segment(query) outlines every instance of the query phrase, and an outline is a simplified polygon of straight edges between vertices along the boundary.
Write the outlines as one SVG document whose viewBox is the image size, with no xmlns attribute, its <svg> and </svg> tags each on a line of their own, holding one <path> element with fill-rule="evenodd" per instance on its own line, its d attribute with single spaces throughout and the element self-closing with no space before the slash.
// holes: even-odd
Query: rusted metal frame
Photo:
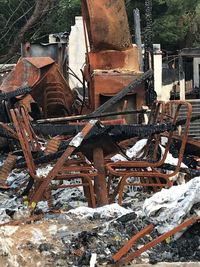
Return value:
<svg viewBox="0 0 200 267">
<path fill-rule="evenodd" d="M 93 168 L 89 165 L 82 159 L 83 155 L 79 155 L 81 158 L 77 160 L 68 160 L 64 165 L 64 166 L 60 172 L 54 179 L 54 180 L 58 180 L 60 181 L 60 185 L 51 186 L 51 189 L 60 188 L 74 187 L 78 187 L 83 186 L 84 193 L 86 197 L 88 202 L 88 206 L 93 208 L 96 207 L 96 203 L 94 191 L 93 186 L 91 179 L 93 177 L 97 175 L 97 171 L 96 173 Z M 64 185 L 61 184 L 63 180 L 74 180 L 75 178 L 79 178 L 83 180 L 87 180 L 85 182 L 80 184 Z M 49 192 L 48 199 L 48 205 L 52 206 L 52 200 Z"/>
<path fill-rule="evenodd" d="M 121 205 L 122 203 L 123 196 L 124 192 L 124 189 L 125 185 L 133 186 L 152 187 L 154 188 L 161 187 L 161 188 L 166 186 L 171 187 L 173 184 L 174 183 L 170 181 L 167 175 L 158 172 L 142 171 L 144 172 L 135 171 L 131 173 L 127 173 L 126 175 L 122 176 L 117 188 L 116 189 L 112 197 L 112 201 L 117 195 L 117 194 L 119 195 L 118 200 L 118 204 Z M 126 180 L 130 177 L 136 177 L 140 178 L 143 177 L 148 178 L 149 183 L 139 182 L 126 182 Z M 160 183 L 153 183 L 151 180 L 149 181 L 150 178 L 156 178 L 156 177 L 160 178 L 161 177 L 166 180 L 166 184 Z"/>
<path fill-rule="evenodd" d="M 70 175 L 72 174 L 62 176 L 58 176 L 53 179 L 56 180 L 68 180 L 66 181 L 77 179 L 81 179 L 82 181 L 82 183 L 72 184 L 67 184 L 69 185 L 64 184 L 58 185 L 53 185 L 52 184 L 51 189 L 54 190 L 62 188 L 71 188 L 78 187 L 82 186 L 84 190 L 85 197 L 86 197 L 88 202 L 88 206 L 94 208 L 96 207 L 96 203 L 94 190 L 91 178 L 90 176 L 86 174 L 80 173 L 73 176 Z"/>
<path fill-rule="evenodd" d="M 108 170 L 114 174 L 119 176 L 119 171 L 120 175 L 127 174 L 127 172 L 120 171 L 121 170 L 116 171 L 112 168 L 118 168 L 116 167 L 122 168 L 141 167 L 148 167 L 155 168 L 161 166 L 165 162 L 171 143 L 173 134 L 172 130 L 169 134 L 167 146 L 166 146 L 164 154 L 161 160 L 157 162 L 154 163 L 145 161 L 124 161 L 113 163 L 108 163 L 106 167 L 107 167 Z M 173 119 L 173 123 L 175 124 L 177 119 L 180 108 L 180 105 L 184 105 L 183 104 L 187 105 L 188 109 L 188 111 L 185 129 L 185 133 L 182 140 L 182 146 L 181 144 L 180 154 L 183 156 L 184 151 L 187 140 L 187 135 L 189 131 L 190 120 L 191 118 L 192 108 L 191 104 L 186 102 L 187 101 L 171 101 L 166 104 L 166 106 L 169 105 L 174 104 L 178 105 L 175 116 Z M 179 170 L 182 159 L 181 155 L 179 158 L 179 163 L 176 167 L 176 171 L 174 172 L 170 176 L 177 174 L 178 170 Z"/>
<path fill-rule="evenodd" d="M 133 247 L 138 240 L 148 234 L 154 229 L 154 225 L 152 224 L 151 224 L 147 226 L 135 235 L 120 249 L 112 258 L 114 261 L 115 262 L 119 261 L 131 248 L 132 247 Z"/>
<path fill-rule="evenodd" d="M 32 177 L 37 179 L 36 172 L 35 164 L 34 164 L 29 146 L 27 139 L 26 133 L 24 132 L 25 128 L 24 130 L 25 125 L 22 123 L 20 114 L 18 110 L 18 109 L 10 110 L 11 115 L 16 131 L 18 135 L 19 141 L 22 148 L 23 153 L 31 176 Z"/>
<path fill-rule="evenodd" d="M 116 266 L 121 266 L 124 264 L 126 264 L 133 260 L 135 258 L 139 256 L 144 252 L 150 249 L 168 238 L 173 235 L 187 227 L 195 223 L 200 220 L 200 217 L 194 216 L 187 220 L 186 220 L 182 223 L 166 233 L 163 234 L 159 236 L 153 240 L 146 244 L 142 247 L 134 252 L 130 254 L 122 260 L 118 261 Z M 121 258 L 123 256 L 122 253 L 120 254 Z M 123 247 L 121 250 L 123 251 Z M 126 251 L 127 253 L 127 249 L 126 247 Z M 116 255 L 112 256 L 115 257 L 115 256 Z"/>
<path fill-rule="evenodd" d="M 155 101 L 153 105 L 156 105 L 155 111 L 155 115 L 153 113 L 152 116 L 154 115 L 155 116 L 153 120 L 152 123 L 157 123 L 155 122 L 159 123 L 164 121 L 163 120 L 165 109 L 165 102 L 163 101 Z M 156 155 L 158 148 L 160 140 L 160 136 L 159 134 L 157 135 L 156 133 L 155 138 L 155 144 L 154 148 L 153 159 L 156 159 Z M 150 122 L 151 124 L 151 119 Z"/>
<path fill-rule="evenodd" d="M 181 101 L 174 100 L 170 101 L 165 105 L 168 106 L 174 104 L 178 105 L 177 112 L 175 116 L 176 121 L 174 121 L 174 123 L 176 122 L 178 117 L 181 106 L 182 105 L 186 105 L 187 109 L 187 116 L 185 125 L 184 134 L 182 134 L 182 141 L 181 146 L 179 152 L 178 162 L 175 169 L 173 173 L 167 175 L 169 176 L 167 177 L 171 177 L 177 174 L 179 171 L 184 154 L 186 143 L 187 145 L 187 139 L 189 131 L 190 123 L 192 115 L 192 106 L 189 102 L 185 101 Z M 173 138 L 173 134 L 172 132 L 171 139 Z"/>
<path fill-rule="evenodd" d="M 83 165 L 77 166 L 79 165 L 76 165 L 72 166 L 74 165 L 67 167 L 69 166 L 66 166 L 64 167 L 61 172 L 62 174 L 66 172 L 77 172 L 79 173 L 80 171 L 84 173 L 88 173 L 88 175 L 91 170 L 91 174 L 97 175 L 97 173 L 94 169 L 93 170 L 91 166 Z"/>
<path fill-rule="evenodd" d="M 157 101 L 159 100 L 155 101 L 152 105 L 149 117 L 149 121 L 148 124 L 153 124 L 158 120 L 158 116 L 161 115 L 161 117 L 162 117 L 165 104 L 165 102 L 163 101 Z M 161 113 L 160 111 L 161 108 Z"/>
<path fill-rule="evenodd" d="M 0 172 L 0 188 L 1 186 L 5 187 L 6 185 L 5 183 L 8 176 L 12 170 L 14 166 L 17 159 L 17 156 L 15 155 L 11 155 L 13 154 L 9 153 L 5 161 L 1 167 Z"/>
<path fill-rule="evenodd" d="M 81 143 L 84 138 L 90 131 L 96 123 L 98 121 L 90 121 L 83 129 L 79 134 L 74 137 L 65 151 L 56 163 L 53 168 L 49 173 L 47 176 L 41 183 L 35 191 L 34 194 L 31 199 L 31 203 L 36 203 L 41 200 L 51 181 L 56 176 L 63 166 L 64 163 L 67 159 L 76 149 Z M 79 141 L 76 145 L 77 138 L 79 138 Z"/>
<path fill-rule="evenodd" d="M 152 106 L 151 109 L 149 117 L 148 125 L 154 124 L 159 122 L 159 123 L 163 121 L 163 113 L 165 109 L 165 105 L 164 101 L 155 101 Z M 149 149 L 152 137 L 153 136 L 150 136 L 147 141 L 147 143 L 144 148 L 143 158 L 147 156 L 147 152 Z M 156 153 L 158 145 L 158 138 L 157 138 L 155 146 L 154 153 Z M 160 119 L 159 120 L 159 115 L 162 118 Z"/>
<path fill-rule="evenodd" d="M 23 122 L 26 128 L 25 128 L 28 134 L 28 135 L 32 148 L 33 151 L 37 151 L 40 150 L 40 145 L 39 145 L 37 137 L 34 132 L 31 128 L 31 126 L 29 122 L 27 111 L 26 111 L 24 106 L 21 106 L 20 108 L 20 112 L 23 119 Z"/>
<path fill-rule="evenodd" d="M 0 122 L 0 126 L 7 131 L 12 138 L 17 139 L 18 139 L 17 133 L 11 128 L 6 124 L 2 122 Z"/>
<path fill-rule="evenodd" d="M 106 177 L 106 173 L 104 161 L 104 156 L 103 149 L 100 147 L 96 147 L 98 148 L 94 148 L 93 153 L 93 158 L 94 166 L 97 170 L 98 174 L 95 178 L 94 176 L 94 185 L 97 201 L 97 205 L 100 206 L 105 205 L 109 203 L 108 198 L 107 186 Z"/>
</svg>

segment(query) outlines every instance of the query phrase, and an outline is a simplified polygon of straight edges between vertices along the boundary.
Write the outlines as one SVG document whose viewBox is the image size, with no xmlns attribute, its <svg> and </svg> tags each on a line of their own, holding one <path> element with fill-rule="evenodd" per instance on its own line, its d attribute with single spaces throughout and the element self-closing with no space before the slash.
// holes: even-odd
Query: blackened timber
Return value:
<svg viewBox="0 0 200 267">
<path fill-rule="evenodd" d="M 132 82 L 127 86 L 124 88 L 118 93 L 107 101 L 102 105 L 99 107 L 93 112 L 90 115 L 98 117 L 100 115 L 104 112 L 109 108 L 119 101 L 125 96 L 130 93 L 134 93 L 134 90 L 143 82 L 147 79 L 153 76 L 153 70 L 150 69 Z"/>
<path fill-rule="evenodd" d="M 31 88 L 29 87 L 20 87 L 18 88 L 14 91 L 8 92 L 4 92 L 0 93 L 0 101 L 4 100 L 8 100 L 17 96 L 24 95 L 31 92 Z"/>
<path fill-rule="evenodd" d="M 94 127 L 95 128 L 91 131 L 90 135 L 94 135 L 99 134 L 103 131 L 109 132 L 109 134 L 113 136 L 115 138 L 118 136 L 125 136 L 126 138 L 137 137 L 135 136 L 143 137 L 148 136 L 151 134 L 156 134 L 161 133 L 167 131 L 172 131 L 176 129 L 176 125 L 174 125 L 170 123 L 160 123 L 162 124 L 141 125 L 137 124 L 125 125 L 106 125 L 104 126 L 104 130 Z M 64 135 L 69 136 L 74 135 L 81 131 L 83 129 L 84 125 L 75 125 L 53 124 L 55 125 L 49 124 L 40 124 L 36 125 L 33 125 L 33 128 L 36 133 L 45 136 L 49 136 Z"/>
<path fill-rule="evenodd" d="M 136 136 L 143 137 L 147 137 L 152 134 L 157 134 L 163 132 L 169 131 L 173 131 L 175 126 L 170 123 L 166 124 L 162 123 L 164 124 L 150 125 L 112 125 L 101 127 L 95 125 L 91 133 L 86 136 L 82 144 L 83 145 L 87 145 L 94 142 L 93 141 L 98 139 L 99 135 L 99 139 L 103 134 L 107 134 L 111 137 L 114 142 L 119 142 Z M 44 155 L 40 152 L 33 156 L 35 164 L 40 164 L 49 162 L 56 159 L 60 157 L 69 144 L 70 141 L 63 141 L 59 147 L 58 152 L 48 155 Z M 82 130 L 84 126 L 82 125 L 66 125 L 70 127 L 71 133 L 76 134 Z M 21 159 L 17 161 L 16 167 L 21 168 L 27 166 L 22 157 Z M 47 133 L 44 135 L 48 135 L 50 129 L 55 130 L 56 125 L 52 126 L 50 123 L 48 128 L 46 124 L 43 129 Z M 66 134 L 66 131 L 61 133 L 55 132 L 55 135 L 59 135 Z M 78 148 L 81 152 L 82 147 Z M 45 125 L 37 125 L 41 127 Z M 59 125 L 64 127 L 65 125 Z M 41 134 L 41 128 L 40 131 Z M 67 126 L 66 129 L 67 131 Z"/>
</svg>

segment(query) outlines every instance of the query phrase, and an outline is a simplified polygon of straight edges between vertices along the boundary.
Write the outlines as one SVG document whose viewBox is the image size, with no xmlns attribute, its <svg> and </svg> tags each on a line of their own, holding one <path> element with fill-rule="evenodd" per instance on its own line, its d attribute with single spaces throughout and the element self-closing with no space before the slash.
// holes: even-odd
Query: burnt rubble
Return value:
<svg viewBox="0 0 200 267">
<path fill-rule="evenodd" d="M 0 247 L 0 251 L 10 257 L 3 260 L 12 265 L 15 260 L 22 266 L 29 266 L 26 259 L 22 259 L 24 254 L 32 252 L 39 262 L 45 262 L 46 266 L 87 266 L 94 264 L 101 265 L 122 266 L 130 262 L 137 263 L 152 263 L 166 261 L 199 261 L 199 246 L 198 229 L 199 213 L 198 184 L 199 169 L 198 156 L 199 142 L 188 138 L 191 120 L 198 120 L 200 116 L 192 117 L 192 106 L 186 101 L 155 101 L 149 111 L 138 110 L 133 113 L 147 116 L 148 120 L 145 125 L 145 120 L 141 123 L 124 124 L 124 119 L 98 120 L 101 113 L 106 111 L 109 105 L 120 99 L 147 76 L 143 76 L 129 86 L 88 116 L 78 116 L 78 122 L 71 116 L 36 120 L 26 105 L 15 105 L 19 95 L 28 96 L 31 92 L 29 87 L 20 89 L 10 93 L 2 93 L 2 98 L 13 101 L 9 113 L 10 122 L 6 121 L 0 123 L 0 136 L 7 140 L 6 153 L 2 153 L 2 165 L 0 171 L 0 186 L 1 190 L 0 201 L 0 239 L 7 227 L 13 230 L 6 247 Z M 22 228 L 30 232 L 30 240 L 16 240 Z M 170 223 L 173 216 L 170 212 L 174 211 L 175 223 L 169 228 L 165 228 L 166 222 Z M 178 212 L 174 207 L 187 202 L 187 209 L 183 204 Z M 180 112 L 183 107 L 187 110 L 184 119 Z M 16 241 L 16 248 L 13 254 L 9 250 Z M 179 235 L 185 228 L 189 228 L 183 234 Z M 156 210 L 147 212 L 152 206 Z M 184 255 L 187 246 L 191 247 Z M 158 202 L 155 197 L 165 201 Z M 123 112 L 116 114 L 123 117 Z M 176 194 L 179 198 L 173 199 Z M 162 215 L 166 208 L 166 214 Z M 180 210 L 182 214 L 178 217 Z"/>
</svg>

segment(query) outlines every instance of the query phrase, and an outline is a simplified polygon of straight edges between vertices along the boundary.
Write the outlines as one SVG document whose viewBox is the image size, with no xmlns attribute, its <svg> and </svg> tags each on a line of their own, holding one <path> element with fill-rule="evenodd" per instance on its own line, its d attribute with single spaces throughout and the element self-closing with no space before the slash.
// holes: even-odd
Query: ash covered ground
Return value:
<svg viewBox="0 0 200 267">
<path fill-rule="evenodd" d="M 54 207 L 60 211 L 56 213 L 49 210 L 46 202 L 40 202 L 35 214 L 42 214 L 42 219 L 29 223 L 21 223 L 16 226 L 0 226 L 0 266 L 16 267 L 27 266 L 40 266 L 44 267 L 65 266 L 111 266 L 112 262 L 112 256 L 134 235 L 151 222 L 142 216 L 142 207 L 145 199 L 149 198 L 150 194 L 146 193 L 139 189 L 137 190 L 130 188 L 127 189 L 122 207 L 115 203 L 110 205 L 94 209 L 88 208 L 82 190 L 76 188 L 74 189 L 59 189 L 53 193 L 53 199 Z M 152 249 L 144 253 L 138 258 L 133 261 L 133 263 L 155 263 L 165 261 L 173 262 L 180 261 L 200 261 L 200 228 L 198 222 L 185 232 L 179 239 L 175 240 L 171 239 L 163 242 Z M 2 224 L 14 220 L 23 220 L 31 215 L 19 194 L 15 194 L 15 189 L 28 175 L 24 172 L 19 172 L 15 169 L 7 180 L 12 189 L 0 193 L 0 219 Z M 158 234 L 155 229 L 151 234 L 141 239 L 140 241 L 130 252 L 156 237 Z M 195 204 L 191 212 L 192 213 L 200 208 L 200 204 Z"/>
</svg>

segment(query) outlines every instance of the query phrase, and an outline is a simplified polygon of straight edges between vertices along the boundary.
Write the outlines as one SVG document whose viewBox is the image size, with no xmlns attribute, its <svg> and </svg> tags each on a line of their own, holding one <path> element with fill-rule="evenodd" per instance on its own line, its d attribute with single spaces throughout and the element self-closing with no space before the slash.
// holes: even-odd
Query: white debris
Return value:
<svg viewBox="0 0 200 267">
<path fill-rule="evenodd" d="M 132 147 L 128 149 L 127 148 L 126 155 L 130 158 L 137 158 L 141 156 L 142 150 L 147 143 L 147 139 L 142 139 L 138 141 L 137 141 L 135 145 Z"/>
<path fill-rule="evenodd" d="M 147 143 L 147 139 L 142 139 L 140 140 L 132 147 L 128 149 L 127 148 L 126 155 L 130 158 L 136 158 L 140 156 L 141 152 L 141 151 L 146 144 Z M 115 162 L 120 161 L 127 161 L 127 159 L 120 154 L 117 154 L 110 159 Z"/>
<path fill-rule="evenodd" d="M 48 175 L 49 173 L 53 168 L 53 165 L 52 167 L 49 163 L 47 166 L 39 168 L 36 170 L 36 175 L 39 177 L 44 177 Z"/>
<path fill-rule="evenodd" d="M 50 225 L 49 228 L 49 232 L 51 235 L 55 235 L 57 233 L 58 229 L 57 225 Z"/>
<path fill-rule="evenodd" d="M 97 255 L 96 253 L 92 253 L 90 261 L 90 267 L 95 267 L 96 263 Z"/>
<path fill-rule="evenodd" d="M 20 208 L 14 213 L 13 218 L 15 220 L 20 220 L 30 217 L 31 214 L 30 209 L 26 208 L 28 207 L 22 207 L 24 208 Z"/>
<path fill-rule="evenodd" d="M 10 236 L 14 234 L 19 228 L 19 226 L 11 226 L 7 225 L 5 226 L 1 226 L 0 229 L 0 234 L 2 235 L 3 234 L 5 236 Z"/>
<path fill-rule="evenodd" d="M 101 219 L 102 218 L 118 217 L 129 213 L 133 211 L 129 209 L 126 209 L 115 203 L 114 204 L 106 205 L 102 207 L 99 207 L 95 209 L 87 207 L 79 207 L 75 209 L 69 211 L 68 213 L 76 214 L 77 216 L 86 217 L 90 217 L 94 215 L 95 214 L 99 214 Z"/>
<path fill-rule="evenodd" d="M 46 239 L 43 234 L 42 231 L 37 228 L 35 228 L 31 230 L 32 236 L 30 241 L 34 243 L 34 244 L 38 244 L 38 245 L 45 241 Z"/>
<path fill-rule="evenodd" d="M 0 237 L 0 255 L 3 256 L 11 255 L 12 251 L 11 253 L 12 250 L 13 242 L 11 238 L 3 237 L 4 238 Z"/>
<path fill-rule="evenodd" d="M 181 223 L 188 215 L 191 209 L 194 204 L 200 202 L 200 177 L 196 177 L 185 184 L 174 186 L 168 189 L 163 189 L 148 199 L 145 200 L 143 207 L 143 214 L 148 217 L 153 224 L 157 225 L 156 227 L 159 233 L 164 233 L 172 229 Z"/>
<path fill-rule="evenodd" d="M 27 170 L 20 171 L 20 172 L 16 169 L 14 169 L 9 175 L 7 179 L 7 183 L 12 189 L 13 187 L 13 189 L 18 187 L 25 182 L 25 181 L 29 176 L 28 172 L 27 171 Z"/>
</svg>

